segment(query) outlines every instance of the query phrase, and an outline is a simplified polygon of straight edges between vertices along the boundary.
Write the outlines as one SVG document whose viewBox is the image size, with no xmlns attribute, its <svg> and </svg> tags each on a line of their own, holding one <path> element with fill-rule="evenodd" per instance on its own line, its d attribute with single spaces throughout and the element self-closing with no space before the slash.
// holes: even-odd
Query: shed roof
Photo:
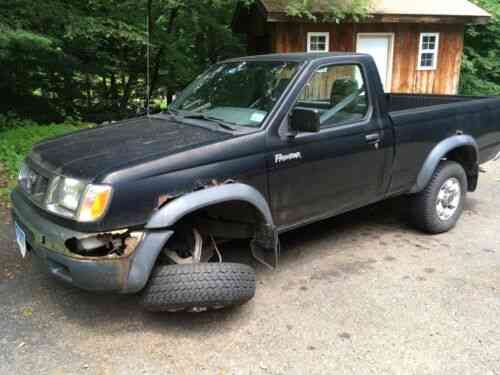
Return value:
<svg viewBox="0 0 500 375">
<path fill-rule="evenodd" d="M 491 17 L 490 14 L 478 6 L 467 0 L 376 0 L 372 0 L 371 11 L 372 15 L 401 15 L 424 16 L 443 16 L 466 17 Z M 288 0 L 260 0 L 265 9 L 269 13 L 286 13 Z M 320 14 L 328 11 L 328 0 L 313 0 L 312 12 Z M 339 0 L 346 3 L 352 0 Z"/>
<path fill-rule="evenodd" d="M 467 0 L 417 0 L 375 0 L 373 3 L 373 13 L 386 14 L 413 15 L 459 16 L 474 17 L 490 17 L 490 14 L 478 6 Z"/>
</svg>

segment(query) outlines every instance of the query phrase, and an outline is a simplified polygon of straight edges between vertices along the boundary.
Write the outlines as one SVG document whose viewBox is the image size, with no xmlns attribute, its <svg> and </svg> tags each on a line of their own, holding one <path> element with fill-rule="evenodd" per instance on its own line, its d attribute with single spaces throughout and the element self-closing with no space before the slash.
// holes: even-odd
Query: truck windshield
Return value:
<svg viewBox="0 0 500 375">
<path fill-rule="evenodd" d="M 233 127 L 244 127 L 259 128 L 266 117 L 279 99 L 290 82 L 298 72 L 299 64 L 295 62 L 231 62 L 218 64 L 203 74 L 184 90 L 168 109 L 183 116 L 188 117 L 222 122 Z"/>
</svg>

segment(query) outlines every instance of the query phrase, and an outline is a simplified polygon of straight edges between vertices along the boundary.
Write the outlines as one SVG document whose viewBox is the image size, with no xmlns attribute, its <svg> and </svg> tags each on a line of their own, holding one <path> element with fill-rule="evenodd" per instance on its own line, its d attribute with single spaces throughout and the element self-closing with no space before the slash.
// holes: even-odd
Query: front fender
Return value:
<svg viewBox="0 0 500 375">
<path fill-rule="evenodd" d="M 427 158 L 417 178 L 417 182 L 413 187 L 411 191 L 412 194 L 422 192 L 429 183 L 436 169 L 443 158 L 450 152 L 461 147 L 468 146 L 474 149 L 476 160 L 478 160 L 479 154 L 479 149 L 475 140 L 470 135 L 456 135 L 442 141 L 436 145 Z"/>
<path fill-rule="evenodd" d="M 146 286 L 158 257 L 165 245 L 175 232 L 166 230 L 168 231 L 151 231 L 145 234 L 144 238 L 132 257 L 130 263 L 128 276 L 127 277 L 126 286 L 122 292 L 125 293 L 136 293 L 142 290 Z"/>
<path fill-rule="evenodd" d="M 251 248 L 253 256 L 259 261 L 270 268 L 274 268 L 278 265 L 279 251 L 279 243 L 278 234 L 275 227 L 270 207 L 262 194 L 251 186 L 240 183 L 234 183 L 211 187 L 184 195 L 167 204 L 158 211 L 154 213 L 149 221 L 146 225 L 146 230 L 163 230 L 167 228 L 171 228 L 181 219 L 187 215 L 207 207 L 221 203 L 239 201 L 246 202 L 252 205 L 262 215 L 263 223 L 256 231 L 255 235 L 251 243 Z"/>
</svg>

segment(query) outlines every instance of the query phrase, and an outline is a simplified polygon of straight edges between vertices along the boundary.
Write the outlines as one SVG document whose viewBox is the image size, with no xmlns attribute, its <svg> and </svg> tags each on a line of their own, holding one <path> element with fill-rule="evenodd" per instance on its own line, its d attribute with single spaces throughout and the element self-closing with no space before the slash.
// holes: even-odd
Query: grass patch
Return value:
<svg viewBox="0 0 500 375">
<path fill-rule="evenodd" d="M 24 122 L 20 121 L 17 125 L 5 127 L 0 126 L 0 157 L 0 201 L 5 202 L 8 197 L 10 190 L 14 187 L 16 178 L 21 164 L 32 149 L 33 145 L 45 139 L 51 138 L 69 133 L 89 126 L 91 125 L 70 122 L 61 124 L 38 125 L 31 122 Z"/>
</svg>

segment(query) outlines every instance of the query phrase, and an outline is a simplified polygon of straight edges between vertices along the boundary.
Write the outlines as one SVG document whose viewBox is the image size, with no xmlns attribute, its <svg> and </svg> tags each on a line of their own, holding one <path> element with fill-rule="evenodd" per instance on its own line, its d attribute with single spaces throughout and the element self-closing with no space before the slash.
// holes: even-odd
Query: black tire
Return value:
<svg viewBox="0 0 500 375">
<path fill-rule="evenodd" d="M 252 299 L 255 295 L 256 281 L 255 271 L 247 265 L 232 263 L 198 263 L 200 264 L 177 265 L 158 266 L 154 271 L 147 286 L 143 292 L 141 303 L 145 309 L 152 312 L 179 311 L 187 310 L 194 311 L 202 311 L 240 305 Z"/>
<path fill-rule="evenodd" d="M 461 165 L 452 161 L 443 161 L 438 166 L 428 186 L 421 192 L 411 198 L 411 218 L 415 226 L 419 229 L 430 234 L 438 234 L 446 232 L 454 228 L 463 212 L 468 186 L 466 173 Z M 445 220 L 439 217 L 437 207 L 438 194 L 445 183 L 454 178 L 458 180 L 461 189 L 459 202 L 455 212 L 450 218 Z"/>
</svg>

